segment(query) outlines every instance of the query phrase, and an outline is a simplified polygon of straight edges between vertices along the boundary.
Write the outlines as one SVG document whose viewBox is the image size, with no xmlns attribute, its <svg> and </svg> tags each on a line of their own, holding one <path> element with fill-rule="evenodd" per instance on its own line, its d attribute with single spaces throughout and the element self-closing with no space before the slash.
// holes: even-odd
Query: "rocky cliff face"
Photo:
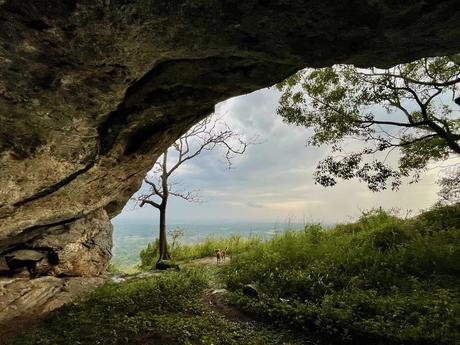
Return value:
<svg viewBox="0 0 460 345">
<path fill-rule="evenodd" d="M 0 255 L 0 275 L 8 276 L 31 277 L 50 275 L 64 277 L 73 277 L 77 276 L 84 277 L 99 275 L 105 271 L 110 260 L 112 243 L 112 228 L 109 217 L 102 208 L 72 222 L 50 227 L 32 238 L 14 246 Z"/>
<path fill-rule="evenodd" d="M 0 256 L 19 250 L 34 250 L 48 253 L 56 252 L 60 261 L 52 265 L 59 273 L 71 275 L 92 275 L 101 272 L 110 256 L 110 227 L 107 220 L 116 214 L 137 188 L 159 154 L 194 123 L 213 111 L 214 104 L 229 97 L 255 90 L 275 83 L 306 66 L 323 66 L 335 63 L 386 66 L 429 55 L 457 53 L 460 34 L 460 4 L 457 0 L 429 1 L 358 0 L 354 1 L 218 0 L 137 0 L 0 0 Z"/>
</svg>

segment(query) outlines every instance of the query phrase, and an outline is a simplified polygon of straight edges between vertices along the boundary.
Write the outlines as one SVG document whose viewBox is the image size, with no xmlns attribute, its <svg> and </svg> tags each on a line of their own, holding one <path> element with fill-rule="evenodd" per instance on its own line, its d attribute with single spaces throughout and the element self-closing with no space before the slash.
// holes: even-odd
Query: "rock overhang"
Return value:
<svg viewBox="0 0 460 345">
<path fill-rule="evenodd" d="M 116 215 L 137 188 L 159 154 L 192 125 L 212 112 L 215 104 L 227 98 L 272 85 L 303 67 L 319 67 L 340 63 L 384 67 L 426 56 L 458 53 L 457 45 L 460 34 L 460 3 L 455 0 L 402 2 L 392 1 L 318 1 L 254 0 L 242 1 L 91 0 L 2 0 L 0 7 L 0 253 L 30 246 L 57 227 L 71 228 L 85 219 L 109 219 L 103 214 Z"/>
</svg>

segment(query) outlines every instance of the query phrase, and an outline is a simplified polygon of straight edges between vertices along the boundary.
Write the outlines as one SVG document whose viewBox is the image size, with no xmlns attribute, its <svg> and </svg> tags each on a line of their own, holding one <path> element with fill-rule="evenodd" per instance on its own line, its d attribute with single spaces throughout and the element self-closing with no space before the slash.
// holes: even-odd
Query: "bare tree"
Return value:
<svg viewBox="0 0 460 345">
<path fill-rule="evenodd" d="M 166 211 L 169 197 L 172 196 L 178 197 L 190 202 L 198 201 L 197 193 L 193 191 L 183 191 L 178 189 L 176 184 L 171 181 L 171 177 L 178 168 L 188 161 L 196 157 L 205 151 L 210 151 L 218 147 L 223 148 L 225 160 L 229 168 L 231 167 L 231 161 L 234 156 L 243 154 L 246 150 L 248 143 L 240 135 L 236 133 L 224 122 L 218 117 L 214 115 L 206 118 L 194 126 L 161 155 L 154 166 L 153 173 L 147 176 L 143 181 L 150 186 L 149 192 L 138 196 L 136 200 L 142 208 L 147 203 L 160 211 L 159 231 L 159 261 L 171 259 L 168 249 L 166 227 Z"/>
</svg>

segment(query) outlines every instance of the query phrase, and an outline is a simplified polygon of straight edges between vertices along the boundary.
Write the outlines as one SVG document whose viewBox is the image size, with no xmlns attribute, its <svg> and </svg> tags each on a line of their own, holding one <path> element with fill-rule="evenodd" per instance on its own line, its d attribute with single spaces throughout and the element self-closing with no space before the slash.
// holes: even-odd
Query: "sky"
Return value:
<svg viewBox="0 0 460 345">
<path fill-rule="evenodd" d="M 184 189 L 199 191 L 200 203 L 191 203 L 171 196 L 166 214 L 170 223 L 243 222 L 263 222 L 284 223 L 288 221 L 305 223 L 318 222 L 329 224 L 352 221 L 364 210 L 381 206 L 387 209 L 399 209 L 402 215 L 412 215 L 433 205 L 437 200 L 437 189 L 436 180 L 439 176 L 440 164 L 429 169 L 419 183 L 404 185 L 397 191 L 371 192 L 366 185 L 357 181 L 340 181 L 336 186 L 327 188 L 314 184 L 313 175 L 317 162 L 327 156 L 330 151 L 328 147 L 306 147 L 306 141 L 310 133 L 307 129 L 286 124 L 276 113 L 280 92 L 273 87 L 229 99 L 216 105 L 215 112 L 223 117 L 233 130 L 249 138 L 257 137 L 257 144 L 249 146 L 244 155 L 236 156 L 232 162 L 232 168 L 228 169 L 223 159 L 223 152 L 218 150 L 205 152 L 180 167 L 174 178 Z M 130 201 L 116 219 L 120 221 L 136 220 L 154 222 L 158 220 L 158 211 L 148 205 L 138 208 Z M 148 190 L 144 184 L 140 192 Z"/>
</svg>

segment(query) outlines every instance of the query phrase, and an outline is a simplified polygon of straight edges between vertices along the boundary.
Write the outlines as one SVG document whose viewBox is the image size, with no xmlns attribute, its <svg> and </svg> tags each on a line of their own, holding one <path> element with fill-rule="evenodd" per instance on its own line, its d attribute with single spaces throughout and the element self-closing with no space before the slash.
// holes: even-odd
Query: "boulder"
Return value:
<svg viewBox="0 0 460 345">
<path fill-rule="evenodd" d="M 31 242 L 31 246 L 52 248 L 59 258 L 58 264 L 54 266 L 54 274 L 64 276 L 96 276 L 105 272 L 111 258 L 112 238 L 112 226 L 106 212 L 101 209 L 66 226 L 58 226 L 51 229 L 43 236 L 39 236 Z"/>
<path fill-rule="evenodd" d="M 111 258 L 112 236 L 112 227 L 106 212 L 101 209 L 70 224 L 59 225 L 52 228 L 21 245 L 30 249 L 12 249 L 0 255 L 0 273 L 5 273 L 8 269 L 4 257 L 12 257 L 19 260 L 32 260 L 37 261 L 42 258 L 46 259 L 37 263 L 37 275 L 80 276 L 96 276 L 102 274 L 106 269 Z M 20 276 L 29 276 L 25 269 Z"/>
<path fill-rule="evenodd" d="M 106 278 L 102 277 L 82 278 L 67 278 L 63 279 L 49 276 L 34 279 L 16 278 L 0 278 L 0 326 L 18 318 L 38 318 L 61 306 L 85 295 L 96 287 L 105 282 Z"/>
</svg>

